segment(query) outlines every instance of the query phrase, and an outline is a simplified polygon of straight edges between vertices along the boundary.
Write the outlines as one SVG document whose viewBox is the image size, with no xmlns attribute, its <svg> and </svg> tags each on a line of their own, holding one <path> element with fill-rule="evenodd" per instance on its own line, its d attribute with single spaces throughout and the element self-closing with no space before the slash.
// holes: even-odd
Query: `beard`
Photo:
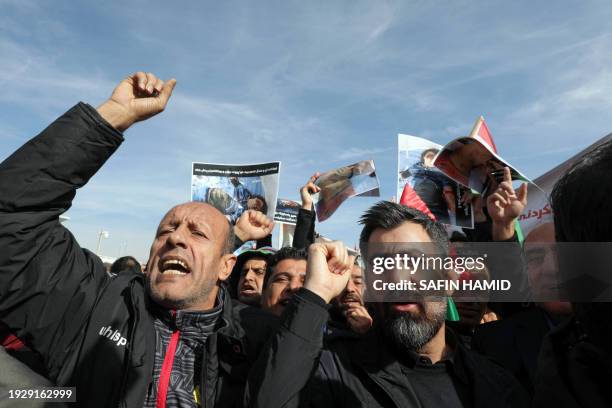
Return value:
<svg viewBox="0 0 612 408">
<path fill-rule="evenodd" d="M 430 302 L 422 304 L 424 311 L 415 316 L 410 313 L 403 313 L 397 314 L 387 317 L 383 329 L 385 337 L 399 350 L 418 351 L 433 338 L 440 329 L 445 320 L 446 314 L 446 303 L 437 304 Z"/>
</svg>

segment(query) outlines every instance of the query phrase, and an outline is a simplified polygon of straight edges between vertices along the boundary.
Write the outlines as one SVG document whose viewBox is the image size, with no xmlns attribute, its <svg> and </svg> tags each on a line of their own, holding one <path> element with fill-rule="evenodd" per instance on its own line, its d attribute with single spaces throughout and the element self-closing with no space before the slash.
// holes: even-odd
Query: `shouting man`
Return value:
<svg viewBox="0 0 612 408">
<path fill-rule="evenodd" d="M 233 252 L 234 232 L 221 212 L 204 203 L 186 203 L 172 208 L 162 219 L 151 247 L 146 275 L 127 271 L 111 279 L 99 258 L 79 246 L 72 234 L 60 224 L 58 217 L 70 207 L 77 189 L 84 186 L 124 141 L 122 133 L 135 123 L 149 118 L 164 110 L 176 83 L 174 79 L 165 82 L 150 73 L 139 72 L 121 81 L 106 102 L 96 109 L 80 102 L 0 165 L 0 319 L 30 347 L 42 356 L 46 377 L 59 386 L 75 386 L 78 405 L 85 407 L 152 407 L 235 406 L 240 397 L 250 365 L 275 320 L 259 310 L 233 303 L 226 291 L 224 281 L 228 278 L 236 260 Z M 251 225 L 251 238 L 257 239 L 270 234 L 271 221 Z"/>
</svg>

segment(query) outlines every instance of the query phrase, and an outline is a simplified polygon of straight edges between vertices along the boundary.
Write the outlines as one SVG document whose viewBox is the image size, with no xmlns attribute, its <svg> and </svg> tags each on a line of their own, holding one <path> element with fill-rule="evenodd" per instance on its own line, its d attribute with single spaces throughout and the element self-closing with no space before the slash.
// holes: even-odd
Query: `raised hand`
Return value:
<svg viewBox="0 0 612 408">
<path fill-rule="evenodd" d="M 350 272 L 352 265 L 346 248 L 342 242 L 338 241 L 318 243 L 310 245 L 309 250 L 307 271 L 304 284 L 304 287 L 318 295 L 328 303 L 333 298 L 342 293 L 345 288 L 350 277 Z"/>
<path fill-rule="evenodd" d="M 274 222 L 261 212 L 254 210 L 246 210 L 237 221 L 234 230 L 235 235 L 242 241 L 245 242 L 251 240 L 258 240 L 266 237 L 271 234 L 274 227 Z"/>
<path fill-rule="evenodd" d="M 357 333 L 362 334 L 366 332 L 371 328 L 373 324 L 373 320 L 364 306 L 356 303 L 350 303 L 345 312 L 346 318 L 348 323 L 353 331 Z"/>
<path fill-rule="evenodd" d="M 495 312 L 488 310 L 487 310 L 482 317 L 480 323 L 481 324 L 487 323 L 499 320 L 499 318 Z"/>
<path fill-rule="evenodd" d="M 320 191 L 320 187 L 315 185 L 316 180 L 319 178 L 320 174 L 319 172 L 316 172 L 302 188 L 301 186 L 300 192 L 302 203 L 302 209 L 308 210 L 312 210 L 313 199 L 312 198 L 312 194 L 316 194 Z"/>
<path fill-rule="evenodd" d="M 527 203 L 527 184 L 522 184 L 516 193 L 512 186 L 512 179 L 510 169 L 507 167 L 504 168 L 504 178 L 497 188 L 487 199 L 487 209 L 493 223 L 493 236 L 494 240 L 502 240 L 511 238 L 514 233 L 514 220 L 521 214 Z"/>
<path fill-rule="evenodd" d="M 137 72 L 119 83 L 108 100 L 98 107 L 98 111 L 103 118 L 119 131 L 123 131 L 130 127 L 133 123 L 147 119 L 163 111 L 166 106 L 176 84 L 175 78 L 165 82 L 158 78 L 152 73 Z"/>
</svg>

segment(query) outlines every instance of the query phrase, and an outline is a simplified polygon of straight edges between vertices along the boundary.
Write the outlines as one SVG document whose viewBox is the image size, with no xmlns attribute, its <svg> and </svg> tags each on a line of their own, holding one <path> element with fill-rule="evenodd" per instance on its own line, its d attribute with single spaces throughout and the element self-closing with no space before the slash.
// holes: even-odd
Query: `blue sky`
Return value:
<svg viewBox="0 0 612 408">
<path fill-rule="evenodd" d="M 102 254 L 114 256 L 130 253 L 145 261 L 158 221 L 173 204 L 189 200 L 191 162 L 242 163 L 282 160 L 280 196 L 299 199 L 298 189 L 315 170 L 323 171 L 365 159 L 375 159 L 384 199 L 394 195 L 397 163 L 396 140 L 398 132 L 421 136 L 442 144 L 457 136 L 466 135 L 480 113 L 485 116 L 501 155 L 529 176 L 534 178 L 611 131 L 610 115 L 612 104 L 612 3 L 606 1 L 510 2 L 359 1 L 333 2 L 272 1 L 267 2 L 207 1 L 180 2 L 114 1 L 99 2 L 0 0 L 0 160 L 4 158 L 79 100 L 98 106 L 124 76 L 138 70 L 152 71 L 163 78 L 176 77 L 178 82 L 173 99 L 164 114 L 128 130 L 122 147 L 77 195 L 67 225 L 83 246 L 95 249 L 98 231 L 104 227 L 111 235 L 102 245 Z M 357 218 L 376 198 L 355 198 L 344 204 L 331 219 L 317 226 L 320 233 L 353 244 L 358 240 Z"/>
</svg>

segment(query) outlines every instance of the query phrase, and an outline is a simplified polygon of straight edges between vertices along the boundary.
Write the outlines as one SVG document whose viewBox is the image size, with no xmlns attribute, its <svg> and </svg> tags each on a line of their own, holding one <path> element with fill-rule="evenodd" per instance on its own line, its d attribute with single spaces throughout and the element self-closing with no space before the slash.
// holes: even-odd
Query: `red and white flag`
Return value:
<svg viewBox="0 0 612 408">
<path fill-rule="evenodd" d="M 492 136 L 487 126 L 483 116 L 480 116 L 477 120 L 471 132 L 470 137 L 478 138 L 489 147 L 493 152 L 497 154 L 497 150 Z"/>
</svg>

